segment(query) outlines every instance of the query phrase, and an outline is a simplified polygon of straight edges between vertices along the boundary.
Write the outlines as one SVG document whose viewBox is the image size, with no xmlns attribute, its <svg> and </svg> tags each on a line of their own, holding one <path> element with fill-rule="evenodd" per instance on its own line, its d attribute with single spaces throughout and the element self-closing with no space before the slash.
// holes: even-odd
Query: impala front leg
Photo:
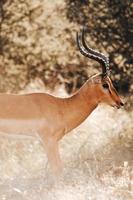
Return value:
<svg viewBox="0 0 133 200">
<path fill-rule="evenodd" d="M 63 166 L 62 168 L 62 163 L 60 158 L 59 151 L 58 142 L 56 141 L 52 138 L 48 139 L 50 140 L 45 141 L 45 148 L 49 163 L 53 173 L 54 173 L 55 176 L 59 176 L 62 172 Z"/>
</svg>

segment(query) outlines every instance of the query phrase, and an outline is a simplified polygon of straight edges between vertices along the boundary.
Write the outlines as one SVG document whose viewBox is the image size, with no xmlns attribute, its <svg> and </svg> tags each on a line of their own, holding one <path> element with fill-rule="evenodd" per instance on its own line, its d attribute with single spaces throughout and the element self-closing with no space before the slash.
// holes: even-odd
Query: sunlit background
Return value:
<svg viewBox="0 0 133 200">
<path fill-rule="evenodd" d="M 0 200 L 52 200 L 56 199 L 61 200 L 129 200 L 133 199 L 133 20 L 132 16 L 133 6 L 132 0 L 123 1 L 119 0 L 115 0 L 111 1 L 107 0 L 102 1 L 98 0 L 22 0 L 0 0 L 0 92 L 13 93 L 46 92 L 58 96 L 67 96 L 72 94 L 92 75 L 100 72 L 101 68 L 98 63 L 82 56 L 79 52 L 76 43 L 76 32 L 80 30 L 83 26 L 87 26 L 86 37 L 87 43 L 93 48 L 103 53 L 108 54 L 110 59 L 111 77 L 115 86 L 125 101 L 125 107 L 120 110 L 116 110 L 105 105 L 100 105 L 82 125 L 64 137 L 60 144 L 60 151 L 64 166 L 64 171 L 63 176 L 58 183 L 54 182 L 47 160 L 44 147 L 38 135 L 26 136 L 14 135 L 9 137 L 8 133 L 1 133 L 0 138 Z"/>
</svg>

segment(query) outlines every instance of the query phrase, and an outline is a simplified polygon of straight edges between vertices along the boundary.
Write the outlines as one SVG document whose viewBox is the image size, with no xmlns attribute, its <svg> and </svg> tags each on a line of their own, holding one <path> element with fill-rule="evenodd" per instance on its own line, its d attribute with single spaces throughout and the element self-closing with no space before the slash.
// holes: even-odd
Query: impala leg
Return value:
<svg viewBox="0 0 133 200">
<path fill-rule="evenodd" d="M 55 176 L 59 176 L 61 174 L 62 170 L 62 163 L 60 158 L 59 151 L 58 142 L 56 141 L 50 140 L 46 142 L 45 140 L 45 146 L 46 152 L 48 159 L 49 163 L 53 173 L 54 173 Z"/>
</svg>

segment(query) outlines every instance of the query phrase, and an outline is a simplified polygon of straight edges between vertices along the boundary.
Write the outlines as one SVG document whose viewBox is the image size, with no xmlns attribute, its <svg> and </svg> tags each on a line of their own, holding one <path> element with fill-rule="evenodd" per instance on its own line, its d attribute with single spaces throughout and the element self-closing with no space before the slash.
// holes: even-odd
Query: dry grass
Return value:
<svg viewBox="0 0 133 200">
<path fill-rule="evenodd" d="M 37 136 L 23 136 L 25 137 L 15 136 L 9 137 L 8 134 L 1 134 L 0 141 L 0 200 L 10 200 L 8 199 L 16 200 L 52 200 L 56 199 L 61 200 L 105 200 L 129 200 L 133 199 L 133 163 L 132 159 L 133 149 L 133 136 L 132 113 L 128 113 L 123 110 L 115 110 L 107 106 L 100 105 L 80 127 L 64 137 L 60 144 L 60 150 L 62 159 L 64 163 L 64 174 L 60 181 L 54 183 L 48 166 L 44 149 L 42 144 Z M 37 87 L 39 90 L 39 86 L 32 84 L 25 90 L 29 91 L 30 89 L 35 90 Z M 59 95 L 66 95 L 62 89 L 59 89 L 56 94 Z"/>
</svg>

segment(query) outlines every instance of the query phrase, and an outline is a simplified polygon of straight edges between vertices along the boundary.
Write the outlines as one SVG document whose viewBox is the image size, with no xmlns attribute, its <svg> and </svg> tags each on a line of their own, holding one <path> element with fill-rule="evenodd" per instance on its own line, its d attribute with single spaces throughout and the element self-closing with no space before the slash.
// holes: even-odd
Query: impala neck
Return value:
<svg viewBox="0 0 133 200">
<path fill-rule="evenodd" d="M 66 125 L 66 132 L 70 131 L 71 130 L 81 124 L 90 114 L 98 105 L 98 101 L 94 87 L 96 87 L 93 85 L 92 87 L 91 81 L 87 81 L 76 94 L 71 97 L 67 99 L 64 99 L 65 107 L 65 113 L 64 113 Z"/>
</svg>

